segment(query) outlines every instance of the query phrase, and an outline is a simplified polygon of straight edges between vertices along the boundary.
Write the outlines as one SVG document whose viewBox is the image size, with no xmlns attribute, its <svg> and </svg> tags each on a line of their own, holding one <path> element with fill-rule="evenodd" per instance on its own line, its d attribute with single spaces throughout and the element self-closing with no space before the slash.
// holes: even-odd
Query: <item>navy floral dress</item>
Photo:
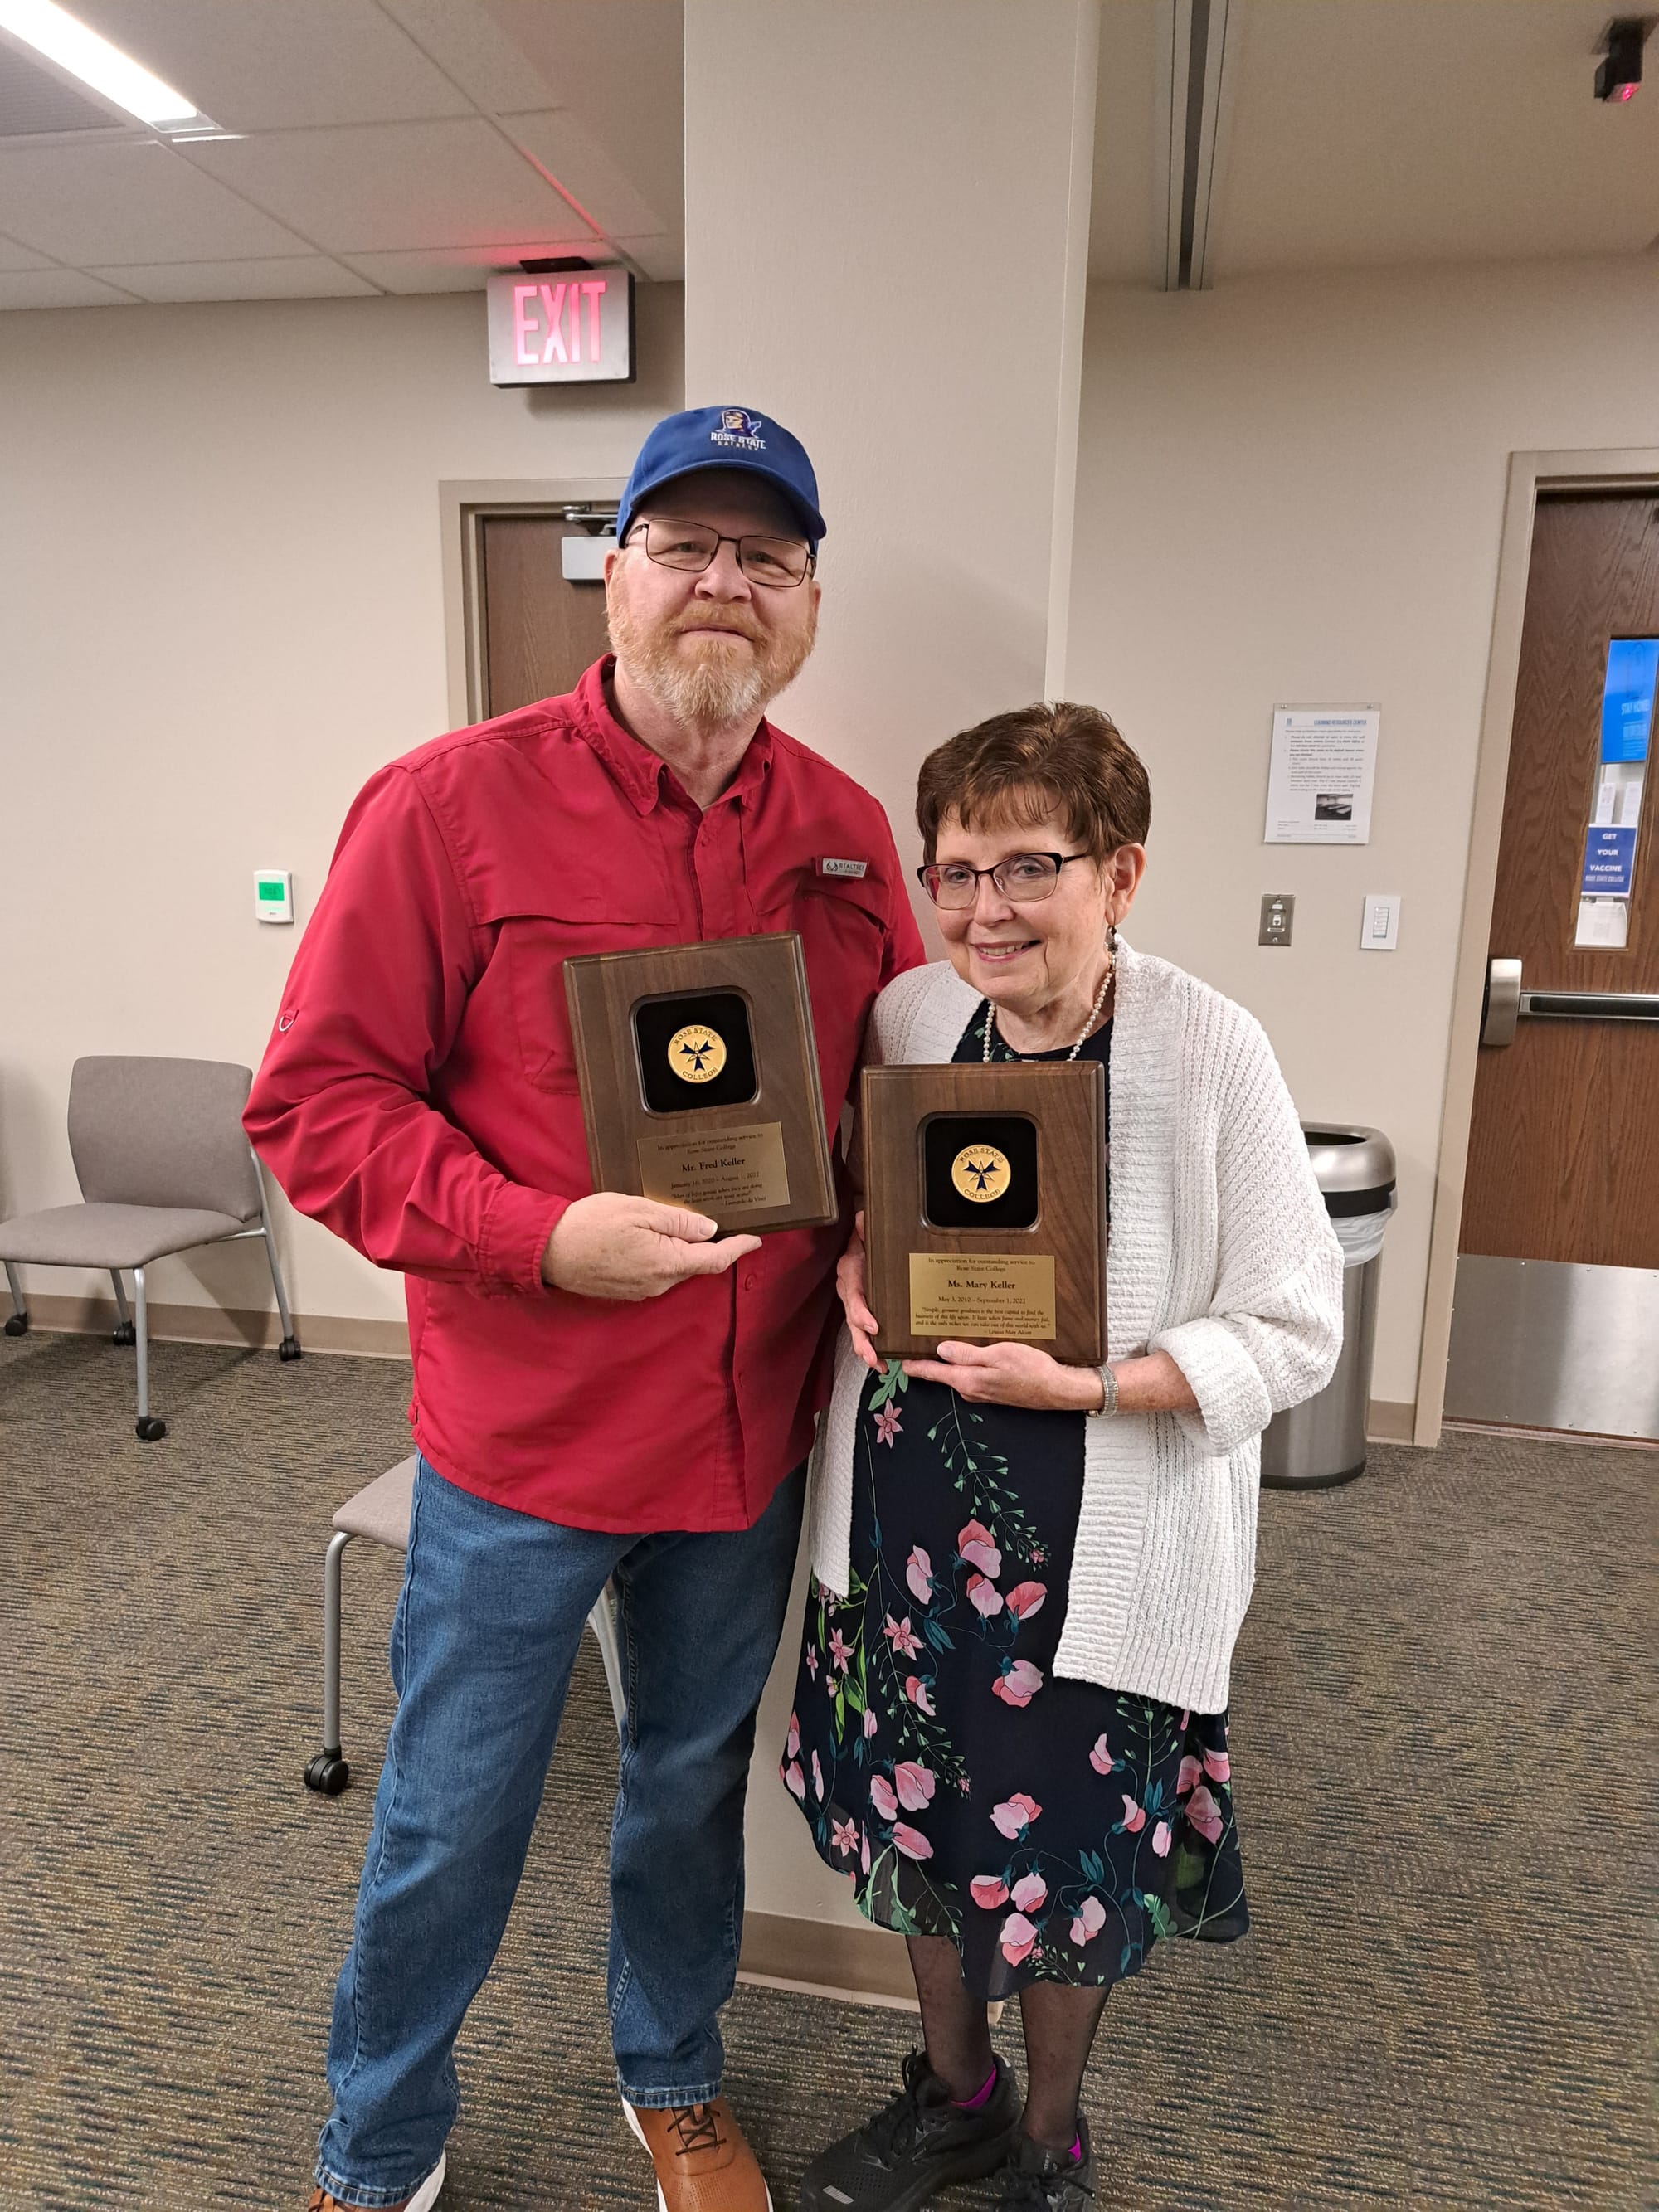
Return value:
<svg viewBox="0 0 1659 2212">
<path fill-rule="evenodd" d="M 1084 1415 L 969 1403 L 946 1387 L 908 1378 L 896 1361 L 866 1382 L 858 1419 L 849 1592 L 845 1601 L 812 1584 L 781 1778 L 800 1804 L 821 1858 L 852 1879 L 861 1912 L 894 1931 L 951 1938 L 971 1990 L 995 2000 L 1039 1980 L 1099 1987 L 1135 1972 L 1161 1935 L 1232 1941 L 1249 1926 L 1233 1812 L 1227 1721 L 1054 1674 L 1084 1480 Z M 987 1008 L 981 1006 L 954 1058 L 981 1060 Z M 1104 1062 L 1109 1051 L 1109 1022 L 1082 1049 Z M 1016 1058 L 996 1037 L 994 1057 Z"/>
</svg>

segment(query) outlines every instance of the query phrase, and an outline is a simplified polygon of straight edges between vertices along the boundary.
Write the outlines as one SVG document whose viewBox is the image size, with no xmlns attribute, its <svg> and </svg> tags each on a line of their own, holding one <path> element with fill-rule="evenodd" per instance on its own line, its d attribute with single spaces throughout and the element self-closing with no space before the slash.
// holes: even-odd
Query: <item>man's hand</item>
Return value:
<svg viewBox="0 0 1659 2212">
<path fill-rule="evenodd" d="M 981 1347 L 957 1340 L 940 1342 L 936 1360 L 906 1359 L 903 1369 L 909 1376 L 945 1383 L 966 1400 L 1043 1410 L 1100 1411 L 1105 1396 L 1100 1373 L 1097 1368 L 1062 1364 L 1038 1347 L 1009 1341 Z"/>
<path fill-rule="evenodd" d="M 854 1234 L 836 1267 L 836 1286 L 843 1308 L 848 1334 L 859 1358 L 876 1373 L 884 1372 L 884 1364 L 875 1351 L 872 1340 L 879 1324 L 867 1307 L 863 1233 L 865 1215 L 861 1210 L 856 1213 Z"/>
<path fill-rule="evenodd" d="M 584 1297 L 637 1302 L 659 1296 L 691 1277 L 721 1273 L 744 1255 L 758 1249 L 761 1240 L 751 1234 L 718 1238 L 715 1222 L 693 1211 L 619 1193 L 601 1192 L 572 1201 L 551 1234 L 541 1261 L 542 1279 L 552 1286 Z"/>
</svg>

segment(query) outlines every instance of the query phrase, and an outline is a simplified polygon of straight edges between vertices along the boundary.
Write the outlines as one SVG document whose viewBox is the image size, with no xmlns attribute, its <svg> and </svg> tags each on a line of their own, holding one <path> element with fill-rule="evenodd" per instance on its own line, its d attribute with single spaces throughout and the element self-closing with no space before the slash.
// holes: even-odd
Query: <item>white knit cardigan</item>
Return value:
<svg viewBox="0 0 1659 2212">
<path fill-rule="evenodd" d="M 1342 1257 L 1310 1166 L 1296 1112 L 1264 1030 L 1248 1012 L 1164 959 L 1136 953 L 1120 937 L 1109 1073 L 1110 1227 L 1107 1270 L 1109 1358 L 1166 1350 L 1191 1384 L 1199 1412 L 1087 1417 L 1083 1495 L 1056 1673 L 1209 1713 L 1227 1705 L 1231 1655 L 1253 1587 L 1261 1431 L 1273 1413 L 1310 1397 L 1331 1377 L 1341 1345 Z M 832 1397 L 814 1445 L 811 1538 L 815 1574 L 829 1591 L 847 1595 L 855 1459 L 873 1449 L 856 1422 L 865 1369 L 842 1331 Z M 908 971 L 882 991 L 873 1012 L 872 1055 L 884 1064 L 947 1062 L 981 1000 L 947 963 Z"/>
</svg>

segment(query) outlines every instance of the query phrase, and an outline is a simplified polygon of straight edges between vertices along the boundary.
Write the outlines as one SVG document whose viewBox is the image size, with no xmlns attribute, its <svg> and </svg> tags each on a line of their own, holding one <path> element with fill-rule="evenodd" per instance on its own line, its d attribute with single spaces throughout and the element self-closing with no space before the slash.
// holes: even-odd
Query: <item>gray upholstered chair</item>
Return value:
<svg viewBox="0 0 1659 2212">
<path fill-rule="evenodd" d="M 355 1494 L 332 1517 L 334 1532 L 325 1556 L 324 1589 L 323 1747 L 307 1763 L 304 1777 L 307 1787 L 320 1794 L 336 1796 L 346 1788 L 351 1771 L 342 1753 L 340 1706 L 340 1650 L 342 1602 L 342 1558 L 347 1544 L 357 1537 L 406 1552 L 416 1464 L 412 1454 Z M 626 1705 L 612 1599 L 608 1586 L 589 1615 L 588 1624 L 599 1644 L 614 1717 L 620 1735 L 626 1729 Z"/>
<path fill-rule="evenodd" d="M 119 1321 L 113 1340 L 137 1347 L 137 1437 L 149 1442 L 166 1435 L 166 1424 L 149 1413 L 145 1268 L 157 1258 L 211 1243 L 256 1237 L 264 1240 L 281 1322 L 280 1358 L 301 1358 L 271 1231 L 263 1178 L 240 1121 L 252 1083 L 249 1069 L 232 1064 L 172 1058 L 94 1056 L 78 1059 L 71 1073 L 68 1115 L 70 1146 L 84 1202 L 37 1212 L 0 1224 L 0 1251 L 15 1310 L 4 1325 L 7 1335 L 23 1335 L 30 1324 L 17 1268 L 24 1264 L 108 1270 L 113 1283 Z M 134 1274 L 136 1320 L 129 1312 L 123 1277 L 125 1269 Z"/>
</svg>

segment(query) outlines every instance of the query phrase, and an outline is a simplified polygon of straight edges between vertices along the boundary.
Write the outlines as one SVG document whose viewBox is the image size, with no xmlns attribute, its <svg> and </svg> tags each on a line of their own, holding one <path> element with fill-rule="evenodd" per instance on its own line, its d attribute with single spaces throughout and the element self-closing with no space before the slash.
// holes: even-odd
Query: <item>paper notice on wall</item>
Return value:
<svg viewBox="0 0 1659 2212">
<path fill-rule="evenodd" d="M 1378 708 L 1284 707 L 1275 708 L 1264 843 L 1368 843 L 1380 717 Z"/>
</svg>

